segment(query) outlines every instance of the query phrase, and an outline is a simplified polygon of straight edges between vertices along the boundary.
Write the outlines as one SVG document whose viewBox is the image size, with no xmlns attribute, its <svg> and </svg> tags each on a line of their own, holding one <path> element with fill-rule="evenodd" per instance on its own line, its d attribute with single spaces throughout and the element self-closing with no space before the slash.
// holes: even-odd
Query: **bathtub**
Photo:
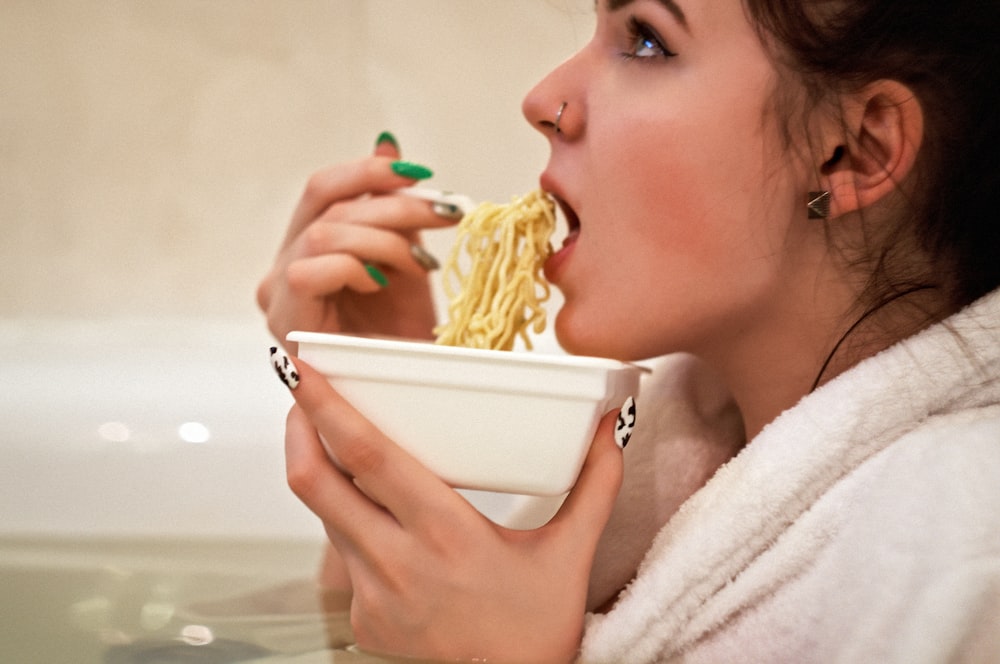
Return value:
<svg viewBox="0 0 1000 664">
<path fill-rule="evenodd" d="M 152 662 L 305 662 L 375 661 L 351 650 L 344 598 L 319 594 L 311 581 L 325 540 L 319 523 L 289 492 L 284 478 L 283 423 L 292 399 L 269 368 L 268 348 L 272 342 L 261 321 L 124 319 L 88 320 L 0 320 L 0 568 L 0 662 L 65 664 Z M 528 513 L 527 521 L 545 518 L 546 507 L 525 510 L 523 497 L 466 493 L 489 517 L 518 525 L 510 515 Z"/>
</svg>

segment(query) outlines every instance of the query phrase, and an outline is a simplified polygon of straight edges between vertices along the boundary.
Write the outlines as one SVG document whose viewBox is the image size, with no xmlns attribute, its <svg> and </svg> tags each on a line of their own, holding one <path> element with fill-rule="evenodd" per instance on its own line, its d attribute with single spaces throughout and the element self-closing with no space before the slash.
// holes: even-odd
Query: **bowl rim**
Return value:
<svg viewBox="0 0 1000 664">
<path fill-rule="evenodd" d="M 345 348 L 395 352 L 412 355 L 457 359 L 463 358 L 508 364 L 512 363 L 608 370 L 632 369 L 647 371 L 646 367 L 630 362 L 626 362 L 609 358 L 520 350 L 509 351 L 472 348 L 437 344 L 430 340 L 407 339 L 346 334 L 302 331 L 292 331 L 286 335 L 286 340 L 302 344 L 324 345 Z"/>
</svg>

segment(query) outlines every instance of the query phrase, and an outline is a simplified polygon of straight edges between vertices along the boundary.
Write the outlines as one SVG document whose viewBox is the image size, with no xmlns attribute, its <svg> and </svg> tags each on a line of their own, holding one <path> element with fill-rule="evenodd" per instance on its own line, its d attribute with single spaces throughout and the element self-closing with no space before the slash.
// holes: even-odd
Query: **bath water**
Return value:
<svg viewBox="0 0 1000 664">
<path fill-rule="evenodd" d="M 310 579 L 319 558 L 316 542 L 236 540 L 226 541 L 35 539 L 22 537 L 0 540 L 0 662 L 22 664 L 156 664 L 196 662 L 223 664 L 232 662 L 322 664 L 385 661 L 350 649 L 352 639 L 348 622 L 347 597 L 319 592 Z"/>
</svg>

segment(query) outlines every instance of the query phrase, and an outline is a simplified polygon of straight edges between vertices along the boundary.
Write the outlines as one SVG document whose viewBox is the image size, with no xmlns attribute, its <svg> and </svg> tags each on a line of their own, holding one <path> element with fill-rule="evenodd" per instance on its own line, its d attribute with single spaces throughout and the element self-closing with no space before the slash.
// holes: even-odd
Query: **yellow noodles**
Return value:
<svg viewBox="0 0 1000 664">
<path fill-rule="evenodd" d="M 546 324 L 545 311 L 541 305 L 550 296 L 550 289 L 541 272 L 544 261 L 551 252 L 549 239 L 555 228 L 554 203 L 544 192 L 537 191 L 515 198 L 508 205 L 482 204 L 463 218 L 458 227 L 458 235 L 444 270 L 444 289 L 449 299 L 449 321 L 434 330 L 439 344 L 511 351 L 518 336 L 528 349 L 533 348 L 526 332 L 530 325 L 535 333 L 543 331 Z M 471 261 L 468 273 L 464 274 L 460 265 L 463 248 Z"/>
</svg>

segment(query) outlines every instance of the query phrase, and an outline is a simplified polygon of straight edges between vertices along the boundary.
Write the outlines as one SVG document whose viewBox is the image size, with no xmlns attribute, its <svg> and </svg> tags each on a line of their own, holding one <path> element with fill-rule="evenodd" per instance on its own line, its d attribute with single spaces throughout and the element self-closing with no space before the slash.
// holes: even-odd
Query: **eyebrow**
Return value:
<svg viewBox="0 0 1000 664">
<path fill-rule="evenodd" d="M 657 0 L 657 2 L 673 15 L 678 22 L 686 29 L 688 27 L 686 17 L 684 13 L 674 0 Z M 608 11 L 614 12 L 631 4 L 635 0 L 607 0 L 607 5 Z M 599 1 L 595 0 L 595 8 Z"/>
</svg>

